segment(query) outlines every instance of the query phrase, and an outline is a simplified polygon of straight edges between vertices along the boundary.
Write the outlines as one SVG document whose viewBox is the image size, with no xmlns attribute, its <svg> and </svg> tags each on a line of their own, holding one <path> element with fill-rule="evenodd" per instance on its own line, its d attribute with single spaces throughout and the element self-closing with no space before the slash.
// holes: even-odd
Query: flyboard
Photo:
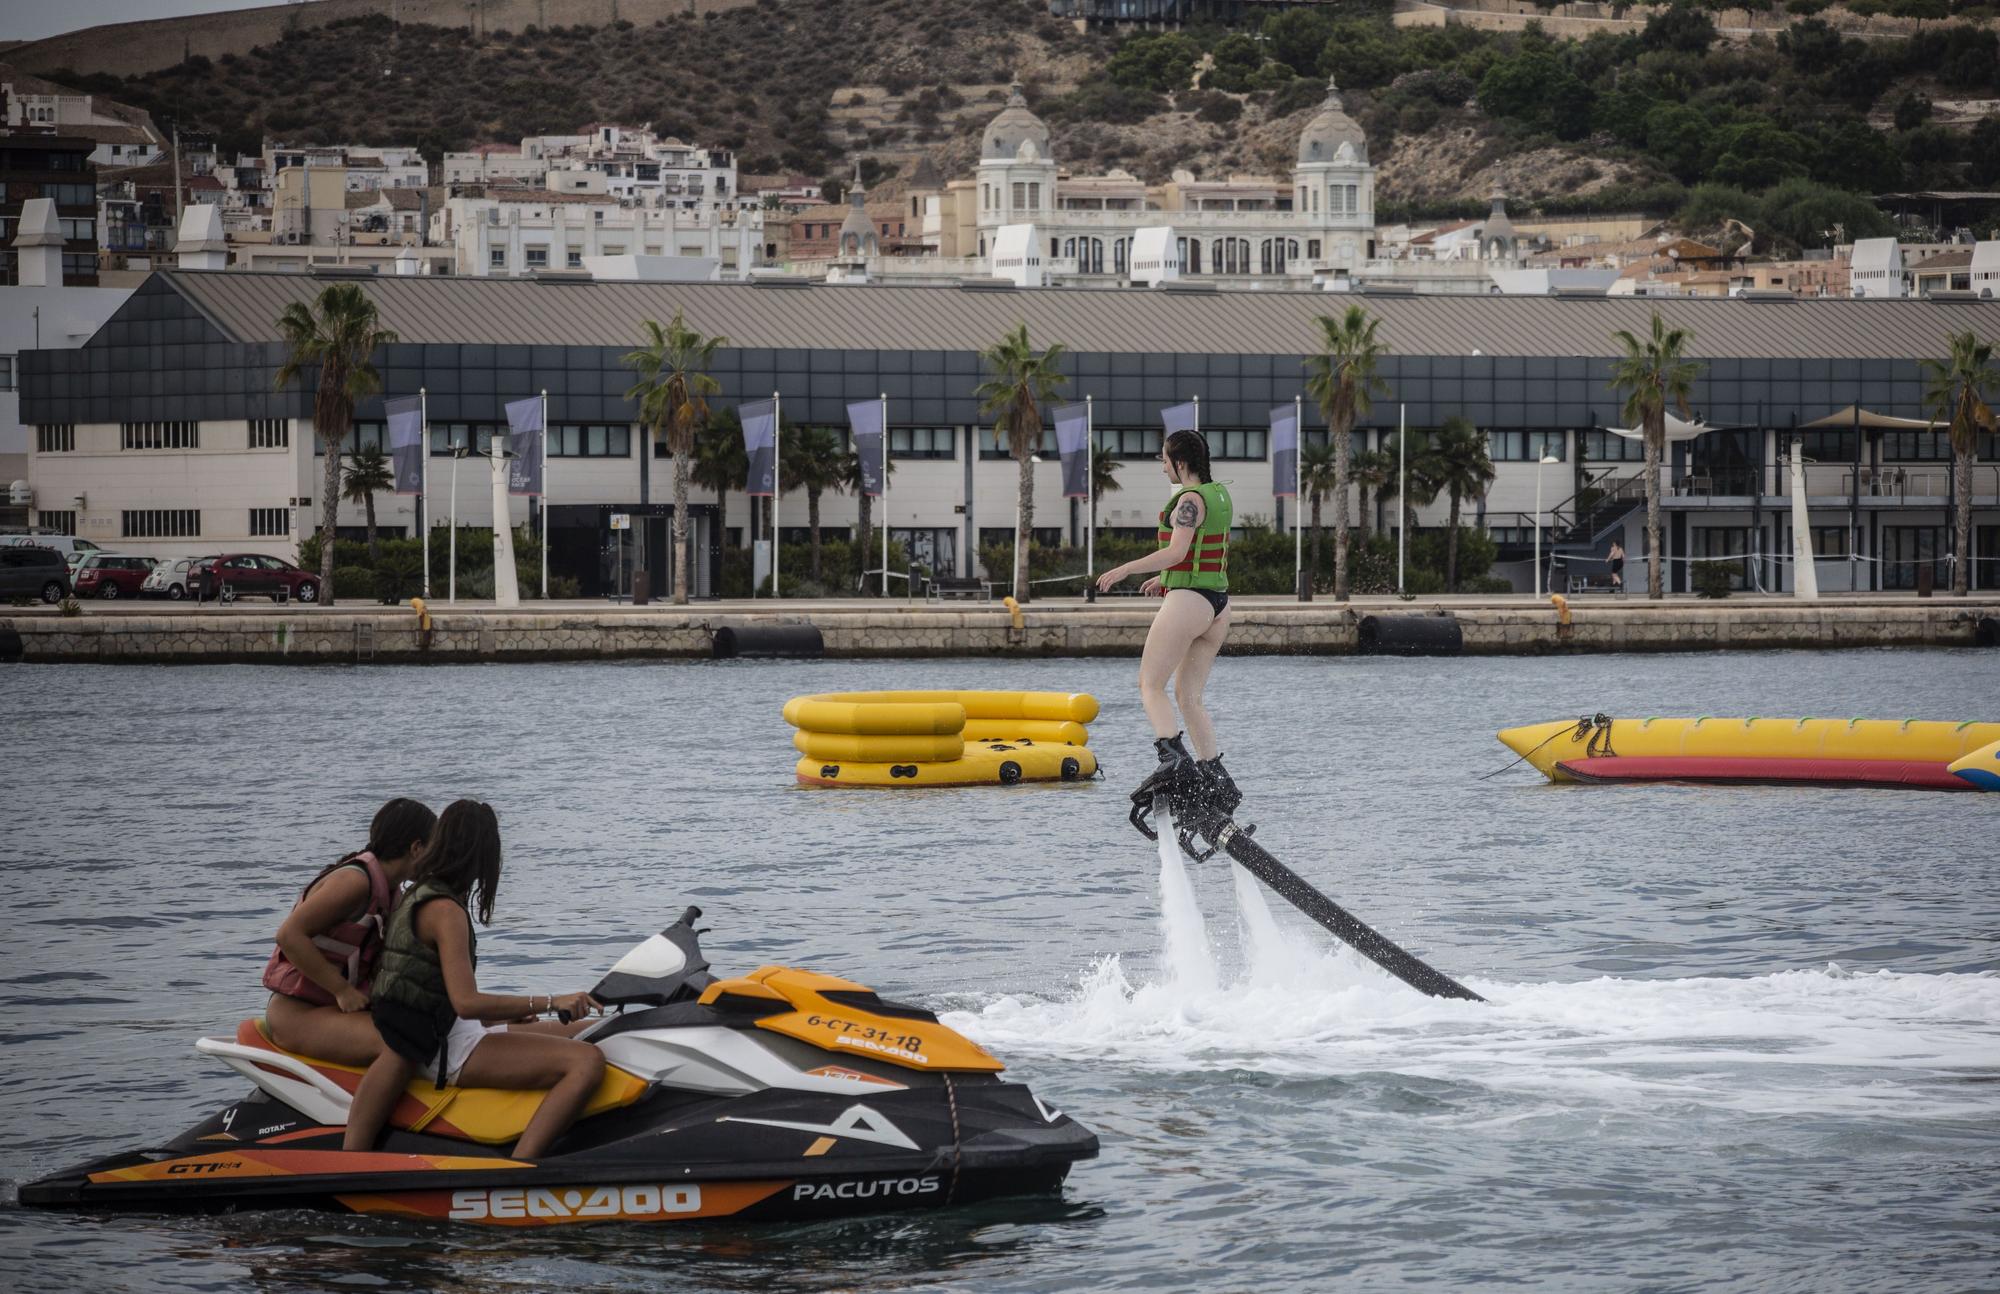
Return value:
<svg viewBox="0 0 2000 1294">
<path fill-rule="evenodd" d="M 1311 886 L 1252 839 L 1255 826 L 1239 825 L 1232 819 L 1242 795 L 1232 787 L 1213 787 L 1191 774 L 1161 779 L 1157 773 L 1133 792 L 1129 821 L 1143 835 L 1156 842 L 1159 833 L 1150 820 L 1163 812 L 1169 813 L 1182 851 L 1199 863 L 1222 851 L 1285 900 L 1371 961 L 1417 990 L 1434 997 L 1476 1001 L 1486 1000 L 1405 950 Z"/>
</svg>

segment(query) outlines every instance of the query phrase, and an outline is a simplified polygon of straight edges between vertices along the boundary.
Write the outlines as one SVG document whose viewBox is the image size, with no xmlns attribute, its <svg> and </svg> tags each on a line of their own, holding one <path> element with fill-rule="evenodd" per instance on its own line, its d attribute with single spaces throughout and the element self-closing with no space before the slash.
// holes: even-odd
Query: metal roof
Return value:
<svg viewBox="0 0 2000 1294">
<path fill-rule="evenodd" d="M 1606 357 L 1615 354 L 1614 331 L 1645 332 L 1652 312 L 1691 332 L 1690 356 L 1705 359 L 1908 359 L 1945 354 L 1954 333 L 2000 334 L 2000 301 L 1674 298 L 1329 294 L 1306 292 L 1047 289 L 973 292 L 947 286 L 842 285 L 778 288 L 738 283 L 542 282 L 524 279 L 385 275 L 359 280 L 378 305 L 383 323 L 407 343 L 472 343 L 601 346 L 634 346 L 645 318 L 665 320 L 682 309 L 690 326 L 735 348 L 978 351 L 1019 323 L 1027 323 L 1032 341 L 1085 352 L 1277 355 L 1306 353 L 1314 347 L 1316 319 L 1358 303 L 1381 320 L 1380 337 L 1394 354 L 1420 356 Z M 309 274 L 232 271 L 165 271 L 159 275 L 236 342 L 278 342 L 275 320 L 288 303 L 313 299 L 327 284 Z"/>
</svg>

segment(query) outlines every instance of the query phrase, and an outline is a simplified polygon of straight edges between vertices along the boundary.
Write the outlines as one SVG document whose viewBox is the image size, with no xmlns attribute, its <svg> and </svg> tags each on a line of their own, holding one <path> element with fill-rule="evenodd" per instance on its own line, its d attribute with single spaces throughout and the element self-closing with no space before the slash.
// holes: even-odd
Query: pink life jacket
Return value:
<svg viewBox="0 0 2000 1294">
<path fill-rule="evenodd" d="M 358 917 L 337 924 L 312 939 L 317 950 L 348 983 L 366 991 L 382 949 L 386 921 L 397 897 L 378 859 L 370 852 L 364 851 L 325 868 L 301 893 L 300 903 L 315 885 L 343 867 L 360 864 L 370 880 L 367 905 Z M 318 1005 L 334 1005 L 335 999 L 290 961 L 281 948 L 274 948 L 263 974 L 262 984 L 269 990 Z"/>
</svg>

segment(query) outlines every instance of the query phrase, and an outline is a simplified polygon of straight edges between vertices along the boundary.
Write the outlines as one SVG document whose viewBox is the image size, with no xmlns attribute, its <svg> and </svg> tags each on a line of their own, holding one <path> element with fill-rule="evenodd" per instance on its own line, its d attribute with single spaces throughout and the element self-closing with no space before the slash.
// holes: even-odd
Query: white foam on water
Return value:
<svg viewBox="0 0 2000 1294">
<path fill-rule="evenodd" d="M 1597 979 L 1528 985 L 1466 978 L 1487 1003 L 1429 999 L 1317 931 L 1280 924 L 1255 878 L 1232 866 L 1244 965 L 1227 976 L 1219 973 L 1179 850 L 1162 830 L 1163 970 L 1156 981 L 1133 981 L 1116 955 L 1096 961 L 1070 993 L 1052 999 L 1011 995 L 945 1017 L 949 1024 L 1006 1056 L 1042 1056 L 1152 1071 L 1250 1070 L 1289 1078 L 1390 1073 L 1536 1095 L 1557 1106 L 1700 1107 L 1744 1112 L 1990 1119 L 1990 1084 L 1963 1080 L 2000 1076 L 2000 974 L 1916 974 L 1823 967 L 1741 978 Z"/>
</svg>

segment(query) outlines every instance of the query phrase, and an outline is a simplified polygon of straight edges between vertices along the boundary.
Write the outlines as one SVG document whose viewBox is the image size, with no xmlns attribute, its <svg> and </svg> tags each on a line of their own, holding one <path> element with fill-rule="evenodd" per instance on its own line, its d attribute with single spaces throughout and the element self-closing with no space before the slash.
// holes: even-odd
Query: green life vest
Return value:
<svg viewBox="0 0 2000 1294">
<path fill-rule="evenodd" d="M 1187 557 L 1179 564 L 1161 572 L 1162 586 L 1168 589 L 1187 588 L 1226 591 L 1228 587 L 1227 570 L 1227 549 L 1232 518 L 1232 504 L 1226 487 L 1217 481 L 1178 488 L 1159 515 L 1159 542 L 1163 548 L 1171 543 L 1173 529 L 1170 516 L 1175 503 L 1184 493 L 1196 492 L 1204 502 L 1204 517 Z"/>
<path fill-rule="evenodd" d="M 463 896 L 434 881 L 426 881 L 410 890 L 397 905 L 389 921 L 382 952 L 370 992 L 374 1001 L 391 1002 L 417 1013 L 442 1021 L 447 1029 L 455 1017 L 436 949 L 422 941 L 415 928 L 416 914 L 427 900 L 448 899 L 463 905 Z M 476 965 L 476 933 L 468 920 L 469 948 Z"/>
</svg>

